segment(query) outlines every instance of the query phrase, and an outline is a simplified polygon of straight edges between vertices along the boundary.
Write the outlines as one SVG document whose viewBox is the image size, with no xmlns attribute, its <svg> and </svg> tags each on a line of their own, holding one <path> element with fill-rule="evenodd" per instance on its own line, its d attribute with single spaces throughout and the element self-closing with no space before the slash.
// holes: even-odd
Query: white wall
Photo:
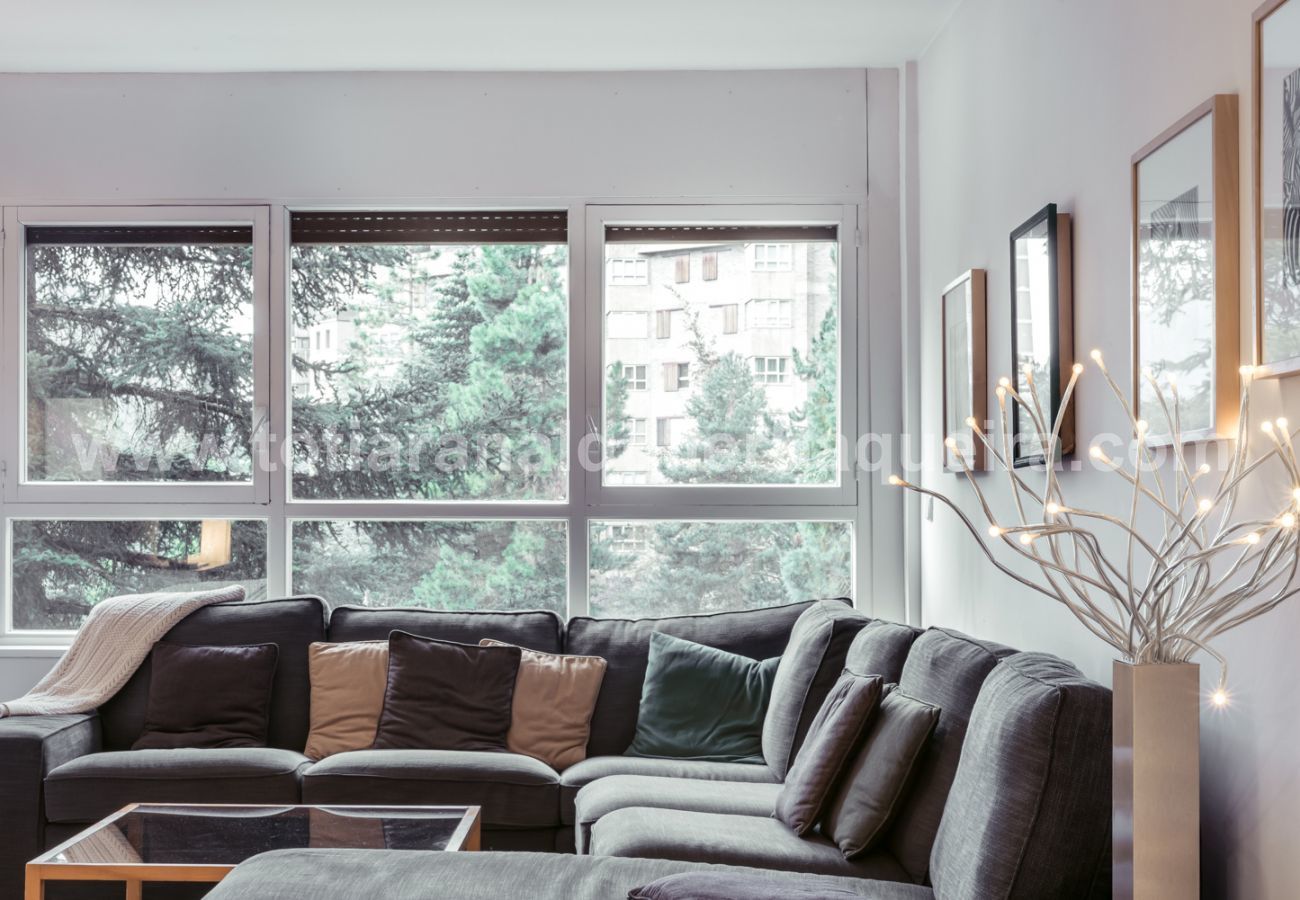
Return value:
<svg viewBox="0 0 1300 900">
<path fill-rule="evenodd" d="M 1249 199 L 1251 0 L 966 0 L 919 62 L 919 161 L 924 423 L 927 434 L 940 434 L 938 297 L 946 283 L 969 267 L 988 268 L 990 379 L 1009 373 L 1008 232 L 1049 201 L 1074 214 L 1075 350 L 1102 349 L 1122 384 L 1129 374 L 1129 163 L 1132 153 L 1215 92 L 1237 92 L 1241 99 L 1242 199 Z M 1248 626 L 1221 643 L 1231 662 L 1232 707 L 1201 717 L 1205 897 L 1256 900 L 1300 897 L 1300 764 L 1300 704 L 1295 687 L 1300 671 L 1293 636 L 1300 632 L 1300 602 Z M 1063 611 L 991 570 L 951 514 L 941 508 L 922 524 L 923 618 L 1024 648 L 1051 651 L 1076 661 L 1091 676 L 1109 683 L 1112 653 Z M 1078 398 L 1079 439 L 1105 431 L 1123 432 L 1124 420 L 1093 373 Z M 1066 476 L 1065 489 L 1104 505 L 1127 495 L 1112 477 L 1082 472 Z M 1264 384 L 1265 409 L 1300 412 L 1300 381 Z M 927 448 L 926 483 L 971 498 L 955 477 L 938 472 L 938 437 Z M 1249 297 L 1250 224 L 1243 215 L 1243 297 Z M 1248 301 L 1242 317 L 1244 335 L 1251 324 Z"/>
<path fill-rule="evenodd" d="M 897 213 L 897 72 L 855 70 L 766 72 L 550 73 L 355 73 L 218 75 L 0 75 L 0 204 L 190 202 L 491 205 L 495 202 L 819 202 L 860 204 L 864 220 L 876 205 L 865 202 L 869 191 L 886 199 L 862 230 L 884 250 L 862 259 L 858 301 L 881 308 L 878 315 L 860 316 L 864 356 L 896 369 L 899 360 L 896 221 Z M 877 490 L 878 508 L 864 510 L 858 521 L 876 525 L 880 546 L 860 540 L 859 602 L 886 615 L 902 616 L 901 568 L 895 562 L 894 496 Z M 0 647 L 0 698 L 20 694 L 48 668 L 53 659 Z M 897 405 L 887 390 L 869 410 L 879 429 L 896 427 Z M 868 171 L 868 85 L 875 142 Z"/>
</svg>

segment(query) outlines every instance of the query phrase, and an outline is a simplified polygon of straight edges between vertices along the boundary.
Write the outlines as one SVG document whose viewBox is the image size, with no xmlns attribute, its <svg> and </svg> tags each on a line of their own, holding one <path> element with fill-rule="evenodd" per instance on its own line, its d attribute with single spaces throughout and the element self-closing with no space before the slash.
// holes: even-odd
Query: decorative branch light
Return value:
<svg viewBox="0 0 1300 900">
<path fill-rule="evenodd" d="M 1063 604 L 1087 629 L 1135 664 L 1188 662 L 1198 649 L 1218 660 L 1221 678 L 1210 699 L 1218 707 L 1227 704 L 1227 661 L 1212 645 L 1220 635 L 1274 609 L 1300 591 L 1291 585 L 1300 565 L 1300 467 L 1288 422 L 1281 418 L 1261 423 L 1260 434 L 1268 441 L 1264 451 L 1251 459 L 1249 419 L 1253 367 L 1245 366 L 1235 446 L 1216 486 L 1209 465 L 1190 468 L 1182 439 L 1177 385 L 1171 377 L 1162 386 L 1148 370 L 1142 374 L 1154 390 L 1172 438 L 1170 473 L 1160 474 L 1148 438 L 1149 424 L 1138 417 L 1106 367 L 1099 350 L 1090 355 L 1130 420 L 1134 442 L 1132 460 L 1116 461 L 1097 444 L 1090 448 L 1091 459 L 1129 484 L 1132 492 L 1124 515 L 1113 515 L 1068 502 L 1055 469 L 1061 423 L 1084 366 L 1075 365 L 1051 429 L 1035 391 L 1032 369 L 1026 366 L 1027 399 L 1004 377 L 996 389 L 1001 421 L 1001 449 L 973 418 L 966 422 L 1005 477 L 1014 517 L 999 521 L 956 438 L 945 439 L 974 491 L 987 525 L 981 529 L 950 497 L 892 475 L 888 482 L 940 500 L 955 512 L 994 566 L 1020 584 Z M 1234 516 L 1243 484 L 1273 458 L 1285 469 L 1289 484 L 1280 507 L 1269 519 Z M 1041 474 L 1012 467 L 1008 402 L 1019 404 L 1041 443 L 1046 461 Z M 1027 576 L 1013 570 L 993 553 L 998 544 L 1035 566 Z M 1122 558 L 1107 554 L 1099 537 L 1104 530 L 1116 535 L 1125 548 Z M 1160 520 L 1159 530 L 1139 528 L 1139 511 L 1153 510 Z"/>
</svg>

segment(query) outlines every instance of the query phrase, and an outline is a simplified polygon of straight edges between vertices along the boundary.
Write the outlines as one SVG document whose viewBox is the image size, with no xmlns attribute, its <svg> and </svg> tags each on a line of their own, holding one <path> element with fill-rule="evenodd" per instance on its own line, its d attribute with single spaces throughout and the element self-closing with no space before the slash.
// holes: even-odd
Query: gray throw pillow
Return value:
<svg viewBox="0 0 1300 900">
<path fill-rule="evenodd" d="M 897 810 L 916 762 L 939 718 L 939 708 L 911 697 L 891 686 L 880 702 L 875 716 L 871 719 L 861 748 L 851 763 L 828 807 L 822 826 L 823 833 L 837 844 L 847 859 L 866 852 L 882 834 Z"/>
<path fill-rule="evenodd" d="M 787 775 L 776 801 L 774 816 L 801 836 L 812 829 L 818 820 L 834 785 L 860 741 L 861 737 L 881 698 L 883 683 L 882 676 L 857 675 L 846 670 L 835 684 L 811 724 L 806 739 Z"/>
</svg>

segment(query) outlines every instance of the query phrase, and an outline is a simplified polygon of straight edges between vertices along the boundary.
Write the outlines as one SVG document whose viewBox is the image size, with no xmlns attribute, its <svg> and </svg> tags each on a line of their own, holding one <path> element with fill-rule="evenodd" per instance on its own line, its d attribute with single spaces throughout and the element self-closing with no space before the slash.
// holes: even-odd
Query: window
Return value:
<svg viewBox="0 0 1300 900">
<path fill-rule="evenodd" d="M 607 260 L 608 284 L 612 286 L 641 286 L 649 284 L 649 261 L 645 258 L 633 257 L 635 258 L 612 258 Z"/>
<path fill-rule="evenodd" d="M 751 328 L 792 328 L 794 300 L 784 299 L 758 299 L 749 301 L 747 308 L 747 325 Z"/>
<path fill-rule="evenodd" d="M 686 283 L 690 281 L 690 258 L 689 254 L 683 254 L 674 258 L 675 272 L 675 283 Z"/>
<path fill-rule="evenodd" d="M 787 369 L 788 359 L 784 357 L 755 357 L 752 361 L 755 380 L 763 384 L 785 384 L 787 380 Z"/>
<path fill-rule="evenodd" d="M 623 376 L 626 381 L 629 390 L 643 391 L 647 389 L 647 365 L 623 365 L 622 370 Z"/>
<path fill-rule="evenodd" d="M 687 389 L 690 385 L 690 374 L 689 363 L 668 362 L 663 364 L 664 382 L 664 391 L 673 392 Z"/>
<path fill-rule="evenodd" d="M 718 252 L 707 252 L 702 255 L 703 280 L 708 281 L 714 281 L 718 279 Z"/>
<path fill-rule="evenodd" d="M 645 418 L 631 418 L 627 420 L 628 424 L 628 439 L 630 444 L 638 446 L 645 445 L 647 438 L 646 427 L 647 423 Z"/>
<path fill-rule="evenodd" d="M 662 448 L 671 446 L 673 439 L 673 418 L 669 417 L 661 417 L 656 420 L 657 433 L 656 438 L 656 445 Z"/>
<path fill-rule="evenodd" d="M 758 272 L 768 271 L 779 272 L 787 272 L 793 269 L 793 245 L 788 243 L 759 243 L 751 246 L 752 269 Z"/>
<path fill-rule="evenodd" d="M 595 616 L 638 617 L 649 607 L 661 614 L 683 614 L 754 608 L 851 594 L 853 563 L 853 526 L 847 521 L 659 521 L 647 523 L 593 521 L 591 527 L 590 613 Z"/>
<path fill-rule="evenodd" d="M 607 317 L 607 329 L 606 336 L 610 339 L 623 339 L 634 340 L 648 338 L 649 330 L 649 313 L 634 311 L 615 311 L 609 313 Z"/>
<path fill-rule="evenodd" d="M 738 331 L 738 304 L 731 303 L 718 307 L 721 318 L 721 334 L 736 334 Z"/>
<path fill-rule="evenodd" d="M 672 310 L 657 310 L 655 314 L 656 320 L 656 339 L 667 339 L 671 337 L 672 333 Z"/>
</svg>

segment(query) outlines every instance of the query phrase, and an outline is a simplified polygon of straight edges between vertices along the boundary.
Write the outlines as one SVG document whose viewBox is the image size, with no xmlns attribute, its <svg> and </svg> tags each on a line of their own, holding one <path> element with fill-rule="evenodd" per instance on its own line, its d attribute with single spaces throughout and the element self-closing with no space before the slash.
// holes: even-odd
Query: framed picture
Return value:
<svg viewBox="0 0 1300 900">
<path fill-rule="evenodd" d="M 1255 12 L 1253 27 L 1254 178 L 1256 333 L 1256 361 L 1265 374 L 1276 375 L 1300 371 L 1300 0 L 1271 0 Z"/>
<path fill-rule="evenodd" d="M 984 429 L 987 420 L 986 299 L 986 272 L 982 269 L 971 269 L 948 285 L 943 292 L 941 316 L 943 337 L 943 437 L 952 436 L 970 468 L 981 471 L 985 466 L 985 449 L 966 422 L 973 417 Z M 951 472 L 963 472 L 964 468 L 954 452 L 944 445 L 944 470 Z"/>
<path fill-rule="evenodd" d="M 1071 217 L 1051 203 L 1011 233 L 1011 348 L 1016 390 L 1030 405 L 1042 410 L 1046 429 L 1050 429 L 1059 411 L 1063 385 L 1073 365 L 1071 230 Z M 1031 416 L 1024 412 L 1018 403 L 1008 401 L 1012 409 L 1012 462 L 1015 467 L 1046 462 L 1044 446 Z M 1072 453 L 1074 444 L 1073 406 L 1066 411 L 1059 434 L 1061 455 Z"/>
<path fill-rule="evenodd" d="M 1235 95 L 1217 95 L 1194 109 L 1132 157 L 1133 394 L 1137 416 L 1149 422 L 1149 439 L 1155 443 L 1172 439 L 1170 424 L 1150 379 L 1158 380 L 1168 402 L 1176 397 L 1179 428 L 1184 440 L 1214 439 L 1235 429 L 1238 403 L 1239 325 L 1239 224 L 1238 107 Z"/>
</svg>

